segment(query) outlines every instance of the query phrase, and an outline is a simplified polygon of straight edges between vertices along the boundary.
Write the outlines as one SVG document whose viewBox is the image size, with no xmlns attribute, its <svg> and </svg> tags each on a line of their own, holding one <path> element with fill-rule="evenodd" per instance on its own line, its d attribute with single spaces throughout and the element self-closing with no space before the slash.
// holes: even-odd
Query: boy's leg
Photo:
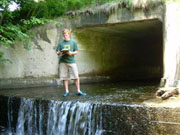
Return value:
<svg viewBox="0 0 180 135">
<path fill-rule="evenodd" d="M 80 82 L 79 78 L 74 80 L 76 81 L 75 82 L 77 91 L 77 95 L 80 96 L 86 96 L 88 94 L 81 92 L 80 87 Z"/>
<path fill-rule="evenodd" d="M 69 75 L 68 71 L 68 67 L 66 63 L 60 63 L 60 79 L 63 80 L 63 81 L 65 92 L 63 95 L 63 97 L 67 97 L 69 94 L 68 83 Z"/>
<path fill-rule="evenodd" d="M 65 90 L 65 94 L 64 92 L 63 97 L 65 97 L 69 96 L 68 81 L 69 80 L 63 80 Z"/>
<path fill-rule="evenodd" d="M 78 70 L 77 66 L 74 62 L 73 64 L 69 64 L 70 77 L 72 80 L 73 78 L 76 86 L 77 93 L 78 92 L 80 92 L 80 84 Z"/>
<path fill-rule="evenodd" d="M 84 96 L 87 94 L 82 92 L 81 93 L 80 87 L 80 83 L 78 71 L 77 66 L 74 62 L 74 64 L 69 64 L 70 75 L 71 79 L 74 79 L 75 81 L 75 83 L 78 97 L 79 96 Z"/>
<path fill-rule="evenodd" d="M 68 84 L 68 80 L 63 80 L 64 84 L 64 86 L 66 93 L 69 93 Z"/>
<path fill-rule="evenodd" d="M 79 93 L 80 91 L 80 82 L 79 78 L 77 79 L 75 79 L 75 83 L 77 92 Z"/>
</svg>

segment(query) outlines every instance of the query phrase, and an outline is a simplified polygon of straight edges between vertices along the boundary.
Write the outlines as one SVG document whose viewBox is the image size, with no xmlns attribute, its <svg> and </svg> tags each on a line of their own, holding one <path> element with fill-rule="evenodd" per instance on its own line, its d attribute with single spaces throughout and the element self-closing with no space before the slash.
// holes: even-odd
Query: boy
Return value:
<svg viewBox="0 0 180 135">
<path fill-rule="evenodd" d="M 86 96 L 86 93 L 81 92 L 80 89 L 80 84 L 78 71 L 77 66 L 75 62 L 74 56 L 77 55 L 78 48 L 76 42 L 74 40 L 70 39 L 70 31 L 68 29 L 64 29 L 62 33 L 64 38 L 64 40 L 59 43 L 57 49 L 56 48 L 57 53 L 60 57 L 60 79 L 63 80 L 64 85 L 65 89 L 65 94 L 64 92 L 63 97 L 65 97 L 69 96 L 68 81 L 70 79 L 74 79 L 75 81 L 75 83 L 78 97 L 79 96 Z"/>
</svg>

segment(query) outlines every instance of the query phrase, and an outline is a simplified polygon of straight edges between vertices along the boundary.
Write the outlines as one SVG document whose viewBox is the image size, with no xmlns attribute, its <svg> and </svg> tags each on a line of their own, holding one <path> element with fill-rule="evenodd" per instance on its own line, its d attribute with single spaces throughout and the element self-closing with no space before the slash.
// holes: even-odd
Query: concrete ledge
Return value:
<svg viewBox="0 0 180 135">
<path fill-rule="evenodd" d="M 14 79 L 0 80 L 0 89 L 9 88 L 21 88 L 32 87 L 47 86 L 55 86 L 60 85 L 60 79 L 56 78 L 41 78 L 35 79 L 36 78 L 32 79 Z"/>
<path fill-rule="evenodd" d="M 154 107 L 147 106 L 143 105 L 129 104 L 122 104 L 100 103 L 90 102 L 68 101 L 59 101 L 47 100 L 33 99 L 13 97 L 0 96 L 1 105 L 0 108 L 2 110 L 4 110 L 0 112 L 0 126 L 7 128 L 9 126 L 7 120 L 8 122 L 8 114 L 12 114 L 10 119 L 11 125 L 10 130 L 15 129 L 18 131 L 20 129 L 16 129 L 18 122 L 20 117 L 26 122 L 27 120 L 25 116 L 34 116 L 31 118 L 41 117 L 41 119 L 35 119 L 38 121 L 35 123 L 42 123 L 41 128 L 41 132 L 46 135 L 46 130 L 52 126 L 48 126 L 48 123 L 52 122 L 53 126 L 58 120 L 58 116 L 61 116 L 58 111 L 60 109 L 68 110 L 66 107 L 62 108 L 62 104 L 70 105 L 76 108 L 83 107 L 83 105 L 90 106 L 92 113 L 93 118 L 97 118 L 95 119 L 95 123 L 102 127 L 99 129 L 104 132 L 100 135 L 126 135 L 124 134 L 132 135 L 136 134 L 140 135 L 150 135 L 154 134 L 158 135 L 163 134 L 169 135 L 176 134 L 180 134 L 179 124 L 180 126 L 180 119 L 177 117 L 179 113 L 180 108 Z M 63 124 L 68 125 L 68 121 L 70 116 L 68 114 L 75 115 L 73 114 L 77 114 L 70 109 L 66 116 L 67 122 L 65 120 Z M 28 124 L 30 129 L 38 129 L 38 125 L 34 124 Z M 55 106 L 56 115 L 50 115 L 51 110 Z M 52 117 L 57 118 L 54 122 L 53 119 L 48 119 Z M 41 109 L 34 111 L 32 111 L 41 106 Z M 25 111 L 28 107 L 31 111 Z M 9 108 L 11 107 L 11 110 L 7 109 Z M 22 113 L 17 113 L 20 111 Z M 26 125 L 23 126 L 26 128 Z M 79 111 L 83 112 L 82 110 Z M 60 132 L 60 130 L 57 131 Z"/>
<path fill-rule="evenodd" d="M 30 78 L 26 79 L 10 79 L 0 80 L 0 89 L 13 88 L 22 88 L 35 87 L 52 86 L 59 86 L 63 84 L 62 81 L 61 82 L 59 78 Z M 84 84 L 89 83 L 94 83 L 107 82 L 111 79 L 107 76 L 108 77 L 104 76 L 97 76 L 95 77 L 80 77 L 80 82 Z M 69 84 L 73 84 L 75 82 L 72 80 L 70 80 Z"/>
</svg>

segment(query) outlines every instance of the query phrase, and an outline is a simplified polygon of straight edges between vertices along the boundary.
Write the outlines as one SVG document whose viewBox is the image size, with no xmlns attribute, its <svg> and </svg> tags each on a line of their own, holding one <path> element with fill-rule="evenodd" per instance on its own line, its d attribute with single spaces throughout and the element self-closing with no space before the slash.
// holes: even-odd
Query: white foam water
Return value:
<svg viewBox="0 0 180 135">
<path fill-rule="evenodd" d="M 9 135 L 11 134 L 20 135 L 102 135 L 103 132 L 102 127 L 102 113 L 101 104 L 93 104 L 89 102 L 69 101 L 49 101 L 48 105 L 46 107 L 43 103 L 43 101 L 38 102 L 35 100 L 27 99 L 22 97 L 18 112 L 17 123 L 14 131 L 11 123 L 13 122 L 13 116 L 12 99 L 9 99 L 8 106 L 8 123 Z"/>
</svg>

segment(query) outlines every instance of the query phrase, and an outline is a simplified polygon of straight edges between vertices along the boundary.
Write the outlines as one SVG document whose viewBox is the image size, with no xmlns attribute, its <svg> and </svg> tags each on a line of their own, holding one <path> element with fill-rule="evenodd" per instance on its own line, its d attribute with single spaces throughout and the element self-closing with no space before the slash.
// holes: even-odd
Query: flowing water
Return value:
<svg viewBox="0 0 180 135">
<path fill-rule="evenodd" d="M 73 86 L 70 86 L 71 92 L 69 97 L 63 99 L 62 95 L 64 91 L 62 87 L 47 87 L 20 89 L 0 90 L 0 97 L 1 103 L 0 110 L 0 123 L 1 135 L 122 135 L 126 134 L 131 135 L 142 134 L 150 135 L 154 133 L 157 134 L 169 134 L 180 133 L 179 126 L 180 120 L 173 116 L 180 114 L 178 109 L 172 113 L 172 109 L 160 107 L 149 107 L 144 105 L 144 101 L 155 98 L 154 93 L 158 87 L 158 84 L 134 84 L 127 83 L 129 84 L 93 84 L 81 85 L 81 89 L 88 94 L 86 97 L 77 97 Z M 170 129 L 172 126 L 173 122 L 174 130 Z"/>
<path fill-rule="evenodd" d="M 61 101 L 55 101 L 53 100 L 49 101 L 48 106 L 44 105 L 43 104 L 43 103 L 38 102 L 35 100 L 24 98 L 21 99 L 20 104 L 18 111 L 18 113 L 17 122 L 15 127 L 12 126 L 13 120 L 13 111 L 12 106 L 13 98 L 9 98 L 8 101 L 8 132 L 7 134 L 26 135 L 101 135 L 103 131 L 102 130 L 102 113 L 99 104 L 93 104 L 89 102 L 85 102 Z"/>
</svg>

